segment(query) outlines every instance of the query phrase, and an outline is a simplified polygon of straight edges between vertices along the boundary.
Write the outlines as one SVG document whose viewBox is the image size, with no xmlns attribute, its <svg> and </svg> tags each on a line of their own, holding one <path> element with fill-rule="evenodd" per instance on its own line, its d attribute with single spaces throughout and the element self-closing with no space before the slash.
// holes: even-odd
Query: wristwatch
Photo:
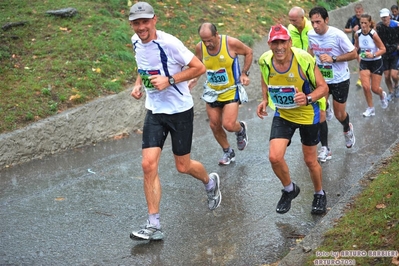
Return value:
<svg viewBox="0 0 399 266">
<path fill-rule="evenodd" d="M 336 56 L 332 56 L 333 63 L 336 63 L 337 57 Z"/>
<path fill-rule="evenodd" d="M 305 96 L 307 97 L 307 101 L 306 105 L 312 104 L 313 103 L 312 98 L 311 96 Z"/>
<path fill-rule="evenodd" d="M 170 85 L 174 85 L 175 83 L 175 79 L 171 76 L 168 77 L 169 81 L 168 79 Z"/>
<path fill-rule="evenodd" d="M 250 72 L 248 71 L 247 71 L 243 73 L 247 76 L 249 76 Z"/>
</svg>

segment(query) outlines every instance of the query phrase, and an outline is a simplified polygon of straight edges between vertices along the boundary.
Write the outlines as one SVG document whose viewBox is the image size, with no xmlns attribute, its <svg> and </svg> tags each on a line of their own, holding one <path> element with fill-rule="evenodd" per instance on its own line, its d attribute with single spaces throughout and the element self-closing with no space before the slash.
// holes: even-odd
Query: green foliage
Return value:
<svg viewBox="0 0 399 266">
<path fill-rule="evenodd" d="M 352 206 L 342 218 L 338 222 L 336 226 L 327 232 L 324 243 L 317 250 L 317 251 L 368 250 L 396 250 L 399 245 L 399 194 L 397 189 L 399 186 L 399 181 L 397 174 L 399 170 L 399 146 L 396 146 L 395 156 L 383 163 L 384 167 L 380 169 L 378 176 L 372 182 L 355 200 Z M 357 265 L 391 265 L 392 256 L 384 258 L 380 256 L 378 258 L 367 256 L 365 257 L 352 257 L 348 259 L 355 259 Z M 312 261 L 318 257 L 314 255 L 309 258 L 309 265 L 313 265 Z"/>
<path fill-rule="evenodd" d="M 324 7 L 325 7 L 328 11 L 333 10 L 339 7 L 348 5 L 349 4 L 352 2 L 356 2 L 353 0 L 318 0 L 317 3 L 317 5 Z"/>
</svg>

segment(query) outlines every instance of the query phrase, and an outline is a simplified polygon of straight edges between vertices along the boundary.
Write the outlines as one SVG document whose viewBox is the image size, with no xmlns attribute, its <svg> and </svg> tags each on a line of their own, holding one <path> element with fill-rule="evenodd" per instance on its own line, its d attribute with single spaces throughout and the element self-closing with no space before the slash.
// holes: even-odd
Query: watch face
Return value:
<svg viewBox="0 0 399 266">
<path fill-rule="evenodd" d="M 175 83 L 175 81 L 173 77 L 169 77 L 169 81 L 170 85 L 174 85 Z"/>
</svg>

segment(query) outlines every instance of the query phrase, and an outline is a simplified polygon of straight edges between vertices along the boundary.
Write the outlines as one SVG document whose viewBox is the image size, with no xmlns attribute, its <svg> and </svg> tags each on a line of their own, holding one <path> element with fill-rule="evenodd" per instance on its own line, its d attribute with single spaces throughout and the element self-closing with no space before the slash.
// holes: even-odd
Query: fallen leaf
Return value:
<svg viewBox="0 0 399 266">
<path fill-rule="evenodd" d="M 63 197 L 57 197 L 56 196 L 55 201 L 63 201 L 66 199 Z"/>
<path fill-rule="evenodd" d="M 249 8 L 248 10 L 247 8 L 246 13 L 250 14 L 251 12 Z"/>
<path fill-rule="evenodd" d="M 393 257 L 392 260 L 392 264 L 395 265 L 399 265 L 399 256 L 397 257 Z"/>
<path fill-rule="evenodd" d="M 378 209 L 385 209 L 386 207 L 386 205 L 382 203 L 381 204 L 377 204 L 376 207 Z"/>
<path fill-rule="evenodd" d="M 70 96 L 69 100 L 72 101 L 78 99 L 82 98 L 81 97 L 79 94 L 75 94 L 75 95 Z"/>
</svg>

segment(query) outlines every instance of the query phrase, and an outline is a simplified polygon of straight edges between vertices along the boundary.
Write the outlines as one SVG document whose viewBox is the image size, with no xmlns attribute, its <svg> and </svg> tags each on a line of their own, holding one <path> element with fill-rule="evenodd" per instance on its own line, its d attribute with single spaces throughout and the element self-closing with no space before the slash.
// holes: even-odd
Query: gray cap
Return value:
<svg viewBox="0 0 399 266">
<path fill-rule="evenodd" d="M 149 4 L 145 2 L 137 2 L 137 3 L 133 5 L 130 9 L 129 19 L 130 21 L 143 18 L 153 18 L 155 14 L 154 15 L 154 10 L 152 6 Z"/>
</svg>

